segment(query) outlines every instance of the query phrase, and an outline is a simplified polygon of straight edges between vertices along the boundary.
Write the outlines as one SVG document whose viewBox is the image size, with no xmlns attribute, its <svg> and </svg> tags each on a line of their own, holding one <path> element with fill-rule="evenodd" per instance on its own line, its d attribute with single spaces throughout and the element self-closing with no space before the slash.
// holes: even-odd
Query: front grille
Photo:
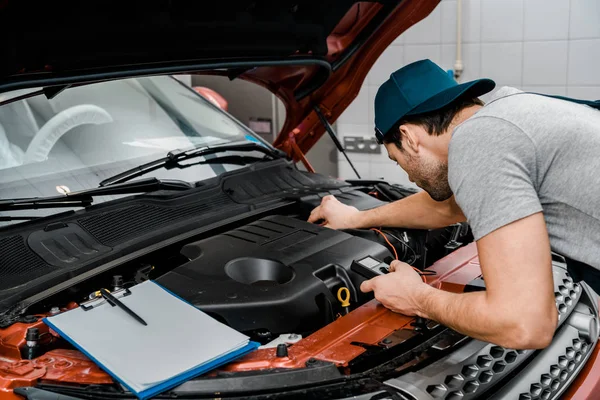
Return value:
<svg viewBox="0 0 600 400">
<path fill-rule="evenodd" d="M 571 346 L 567 347 L 563 353 L 555 360 L 555 364 L 552 364 L 545 373 L 540 376 L 537 382 L 531 384 L 528 391 L 524 392 L 519 395 L 519 400 L 525 400 L 548 399 L 555 396 L 560 389 L 569 379 L 574 373 L 579 366 L 583 364 L 584 359 L 583 355 L 587 354 L 590 344 L 578 338 L 573 338 Z"/>
<path fill-rule="evenodd" d="M 556 334 L 551 345 L 539 353 L 516 378 L 508 383 L 495 395 L 493 399 L 516 398 L 523 400 L 546 400 L 559 398 L 586 363 L 597 343 L 599 324 L 596 297 L 587 286 L 581 288 L 582 298 L 566 321 Z"/>
<path fill-rule="evenodd" d="M 481 350 L 477 352 L 477 356 L 474 360 L 471 358 L 472 363 L 467 363 L 461 368 L 460 373 L 451 374 L 446 376 L 442 384 L 429 385 L 426 389 L 427 393 L 436 399 L 442 399 L 455 400 L 469 398 L 485 391 L 503 376 L 526 358 L 528 351 L 518 350 L 508 350 L 498 346 L 486 346 L 488 351 Z"/>
<path fill-rule="evenodd" d="M 414 398 L 438 400 L 465 400 L 479 398 L 513 398 L 523 400 L 553 399 L 558 398 L 583 366 L 591 353 L 598 339 L 598 311 L 594 293 L 586 286 L 574 282 L 567 272 L 564 263 L 556 261 L 553 264 L 556 304 L 559 311 L 559 324 L 555 338 L 549 347 L 538 353 L 531 350 L 517 350 L 507 349 L 477 340 L 472 340 L 464 346 L 439 361 L 419 370 L 385 382 L 399 389 Z M 512 378 L 507 378 L 520 367 L 525 366 Z"/>
<path fill-rule="evenodd" d="M 516 350 L 508 349 L 477 340 L 472 340 L 451 354 L 417 372 L 409 373 L 385 382 L 419 399 L 452 400 L 477 398 L 501 381 L 526 360 L 533 352 L 529 350 Z"/>
<path fill-rule="evenodd" d="M 570 311 L 579 300 L 582 291 L 580 283 L 575 283 L 568 273 L 562 268 L 554 268 L 553 272 L 555 285 L 555 300 L 558 311 L 559 322 L 565 315 L 570 315 Z"/>
</svg>

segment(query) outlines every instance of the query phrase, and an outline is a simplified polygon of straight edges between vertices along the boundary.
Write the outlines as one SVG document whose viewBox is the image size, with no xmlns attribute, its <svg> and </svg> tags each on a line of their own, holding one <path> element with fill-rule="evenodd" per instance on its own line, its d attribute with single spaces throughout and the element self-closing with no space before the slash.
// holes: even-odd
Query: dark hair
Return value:
<svg viewBox="0 0 600 400">
<path fill-rule="evenodd" d="M 452 121 L 459 112 L 468 107 L 478 105 L 482 106 L 485 104 L 478 98 L 468 98 L 453 102 L 443 108 L 428 113 L 406 116 L 393 125 L 392 127 L 384 137 L 384 143 L 394 143 L 397 147 L 401 149 L 401 138 L 399 130 L 400 126 L 408 123 L 421 126 L 431 135 L 438 136 L 447 130 Z"/>
</svg>

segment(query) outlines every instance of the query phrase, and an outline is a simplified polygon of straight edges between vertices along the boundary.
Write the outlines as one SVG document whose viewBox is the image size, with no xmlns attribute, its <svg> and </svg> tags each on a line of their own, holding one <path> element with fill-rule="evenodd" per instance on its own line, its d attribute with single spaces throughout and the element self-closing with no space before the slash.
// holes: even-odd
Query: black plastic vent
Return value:
<svg viewBox="0 0 600 400">
<path fill-rule="evenodd" d="M 29 248 L 41 258 L 45 263 L 62 268 L 72 268 L 108 252 L 112 249 L 111 248 L 100 244 L 87 232 L 82 229 L 79 225 L 73 223 L 69 224 L 58 224 L 51 229 L 46 228 L 42 230 L 35 231 L 30 234 L 27 241 Z"/>
<path fill-rule="evenodd" d="M 0 291 L 23 284 L 51 272 L 54 268 L 42 262 L 27 246 L 23 237 L 18 235 L 0 239 Z"/>
<path fill-rule="evenodd" d="M 150 231 L 187 219 L 191 216 L 202 214 L 212 210 L 221 211 L 224 205 L 232 209 L 237 209 L 231 200 L 224 194 L 220 194 L 206 199 L 201 202 L 194 202 L 193 204 L 175 205 L 167 207 L 147 204 L 136 205 L 80 219 L 78 222 L 101 243 L 111 247 Z"/>
<path fill-rule="evenodd" d="M 269 218 L 259 220 L 234 230 L 228 232 L 223 235 L 232 237 L 252 243 L 263 244 L 272 243 L 277 240 L 279 246 L 287 246 L 294 245 L 314 237 L 315 233 L 308 232 L 291 225 L 287 225 L 278 218 Z"/>
<path fill-rule="evenodd" d="M 244 203 L 253 202 L 264 197 L 268 197 L 274 195 L 292 195 L 298 192 L 307 191 L 313 192 L 320 189 L 337 189 L 348 185 L 347 183 L 317 174 L 313 174 L 305 172 L 286 166 L 282 166 L 278 168 L 265 169 L 259 173 L 254 172 L 232 176 L 227 179 L 224 183 L 223 188 L 237 202 Z"/>
</svg>

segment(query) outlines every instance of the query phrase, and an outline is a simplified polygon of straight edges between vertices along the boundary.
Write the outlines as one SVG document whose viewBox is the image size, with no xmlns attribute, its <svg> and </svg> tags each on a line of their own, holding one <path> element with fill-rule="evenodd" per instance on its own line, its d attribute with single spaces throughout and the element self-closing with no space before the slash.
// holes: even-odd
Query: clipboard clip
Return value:
<svg viewBox="0 0 600 400">
<path fill-rule="evenodd" d="M 88 305 L 84 303 L 80 304 L 80 306 L 84 311 L 88 311 L 106 302 L 106 299 L 101 296 L 101 292 L 97 290 L 97 295 L 99 296 L 92 300 L 87 302 L 89 304 L 89 303 L 93 303 L 101 299 L 105 300 L 103 301 L 93 305 Z M 121 297 L 125 297 L 130 295 L 132 294 L 129 288 L 124 288 L 123 291 L 124 291 Z"/>
<path fill-rule="evenodd" d="M 100 291 L 101 297 L 105 299 L 108 304 L 112 307 L 116 307 L 120 309 L 126 313 L 131 317 L 141 324 L 147 326 L 147 322 L 143 319 L 126 305 L 123 303 L 116 297 L 107 290 L 105 288 L 101 288 Z M 129 295 L 132 293 L 125 287 L 123 296 L 121 298 Z M 90 306 L 84 305 L 87 307 L 83 307 L 84 311 L 88 311 L 96 306 Z"/>
</svg>

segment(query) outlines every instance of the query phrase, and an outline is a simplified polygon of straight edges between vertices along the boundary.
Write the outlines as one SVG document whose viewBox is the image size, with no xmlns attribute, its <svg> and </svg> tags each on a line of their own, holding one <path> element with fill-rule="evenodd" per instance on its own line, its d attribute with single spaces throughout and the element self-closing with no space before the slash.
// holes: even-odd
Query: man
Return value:
<svg viewBox="0 0 600 400">
<path fill-rule="evenodd" d="M 375 297 L 385 306 L 396 312 L 432 319 L 474 338 L 517 349 L 544 348 L 551 342 L 557 323 L 551 264 L 551 250 L 582 263 L 572 272 L 600 291 L 600 182 L 597 177 L 600 166 L 600 112 L 584 105 L 548 97 L 524 93 L 512 88 L 501 88 L 485 107 L 478 97 L 493 90 L 495 82 L 483 79 L 458 85 L 441 69 L 428 59 L 405 66 L 396 72 L 379 89 L 375 99 L 375 121 L 377 138 L 384 144 L 390 159 L 396 162 L 423 191 L 379 208 L 362 212 L 342 204 L 332 196 L 326 197 L 310 216 L 310 222 L 324 220 L 325 226 L 336 229 L 387 226 L 428 229 L 443 227 L 457 222 L 468 221 L 473 230 L 487 291 L 459 294 L 445 292 L 426 285 L 411 267 L 401 262 L 393 262 L 392 273 L 363 282 L 362 292 L 374 291 Z"/>
</svg>

